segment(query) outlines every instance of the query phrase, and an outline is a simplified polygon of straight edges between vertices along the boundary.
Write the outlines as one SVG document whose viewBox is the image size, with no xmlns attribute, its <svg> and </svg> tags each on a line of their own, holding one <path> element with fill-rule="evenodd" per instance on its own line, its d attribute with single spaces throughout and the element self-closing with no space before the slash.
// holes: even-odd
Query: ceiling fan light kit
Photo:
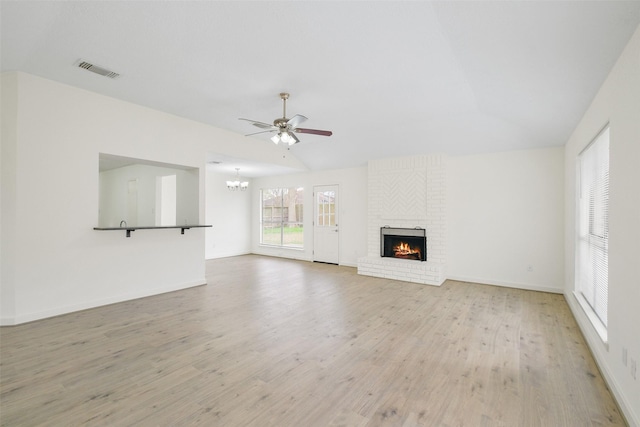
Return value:
<svg viewBox="0 0 640 427">
<path fill-rule="evenodd" d="M 255 126 L 262 129 L 267 129 L 262 131 L 246 135 L 247 136 L 263 133 L 267 133 L 278 132 L 269 139 L 277 145 L 280 143 L 291 145 L 301 142 L 294 133 L 302 133 L 313 134 L 323 136 L 331 136 L 333 132 L 329 131 L 313 129 L 299 128 L 297 126 L 307 120 L 307 117 L 297 114 L 289 120 L 286 116 L 286 102 L 289 97 L 288 93 L 282 92 L 279 95 L 283 102 L 283 117 L 274 120 L 273 125 L 249 119 L 240 118 L 240 120 L 250 121 Z"/>
<path fill-rule="evenodd" d="M 292 145 L 300 141 L 294 136 L 287 132 L 281 132 L 270 138 L 277 146 L 280 142 L 290 145 Z"/>
</svg>

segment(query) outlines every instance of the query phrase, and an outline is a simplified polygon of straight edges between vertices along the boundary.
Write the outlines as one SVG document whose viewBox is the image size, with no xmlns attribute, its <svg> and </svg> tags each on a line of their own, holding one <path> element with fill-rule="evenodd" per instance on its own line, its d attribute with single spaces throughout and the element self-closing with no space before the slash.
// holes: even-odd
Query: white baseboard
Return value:
<svg viewBox="0 0 640 427">
<path fill-rule="evenodd" d="M 626 421 L 630 427 L 640 427 L 640 414 L 635 412 L 633 407 L 622 392 L 620 387 L 614 376 L 611 372 L 604 353 L 608 351 L 608 345 L 602 341 L 598 333 L 589 321 L 587 316 L 574 295 L 571 293 L 564 293 L 565 299 L 581 331 L 599 369 L 603 376 L 608 387 L 611 391 Z"/>
<path fill-rule="evenodd" d="M 8 326 L 15 325 L 15 317 L 0 317 L 0 326 Z"/>
<path fill-rule="evenodd" d="M 344 263 L 340 263 L 339 265 L 341 266 L 357 268 L 358 267 L 357 262 L 346 262 Z"/>
<path fill-rule="evenodd" d="M 460 276 L 447 276 L 447 279 L 452 280 L 459 281 L 482 284 L 505 287 L 527 290 L 546 292 L 552 293 L 563 294 L 564 290 L 563 288 L 546 286 L 507 282 L 493 280 Z"/>
<path fill-rule="evenodd" d="M 251 251 L 247 250 L 248 251 L 241 251 L 225 252 L 217 253 L 213 255 L 209 254 L 204 258 L 207 260 L 225 258 L 227 258 L 237 256 L 247 255 L 251 254 Z"/>
<path fill-rule="evenodd" d="M 293 250 L 293 253 L 292 250 L 287 250 L 286 252 L 278 251 L 278 252 L 267 249 L 268 250 L 260 250 L 260 249 L 251 252 L 252 254 L 266 256 L 297 260 L 306 261 L 314 261 L 306 255 L 303 251 Z M 299 253 L 294 252 L 299 252 Z"/>
<path fill-rule="evenodd" d="M 254 251 L 252 254 L 264 256 L 276 257 L 296 260 L 314 262 L 313 259 L 305 256 L 303 257 L 294 257 L 287 254 L 275 254 L 270 252 L 266 252 Z M 357 268 L 357 262 L 339 262 L 338 265 L 341 266 Z"/>
<path fill-rule="evenodd" d="M 172 285 L 160 288 L 125 294 L 97 300 L 89 301 L 62 307 L 58 307 L 38 312 L 22 314 L 12 317 L 4 317 L 0 319 L 0 326 L 7 326 L 16 325 L 84 310 L 112 304 L 165 293 L 203 285 L 207 284 L 204 278 L 200 280 Z"/>
</svg>

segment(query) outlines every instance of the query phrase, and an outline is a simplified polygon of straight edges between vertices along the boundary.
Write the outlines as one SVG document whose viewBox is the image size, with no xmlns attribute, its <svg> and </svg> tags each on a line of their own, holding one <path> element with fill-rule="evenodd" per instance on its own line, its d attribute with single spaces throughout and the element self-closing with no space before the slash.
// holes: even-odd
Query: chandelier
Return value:
<svg viewBox="0 0 640 427">
<path fill-rule="evenodd" d="M 239 190 L 243 191 L 247 189 L 249 184 L 247 181 L 240 181 L 239 170 L 239 168 L 234 168 L 236 169 L 236 173 L 235 180 L 227 180 L 226 182 L 227 188 L 231 191 L 235 191 Z"/>
</svg>

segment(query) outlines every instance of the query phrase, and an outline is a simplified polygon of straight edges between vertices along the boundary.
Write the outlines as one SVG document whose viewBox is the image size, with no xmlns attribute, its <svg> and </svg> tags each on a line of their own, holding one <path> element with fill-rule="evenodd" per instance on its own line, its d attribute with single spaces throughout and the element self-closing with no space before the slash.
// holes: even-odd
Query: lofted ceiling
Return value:
<svg viewBox="0 0 640 427">
<path fill-rule="evenodd" d="M 283 114 L 279 92 L 289 92 L 288 117 L 301 113 L 309 118 L 303 127 L 333 130 L 333 136 L 299 135 L 302 142 L 291 147 L 291 153 L 312 170 L 360 166 L 370 159 L 440 152 L 455 155 L 564 145 L 640 21 L 640 1 L 132 1 L 1 1 L 1 71 L 22 71 L 243 134 L 260 131 L 239 117 L 270 123 Z M 121 74 L 116 80 L 102 77 L 77 67 L 81 59 Z M 250 136 L 270 145 L 269 134 Z"/>
</svg>

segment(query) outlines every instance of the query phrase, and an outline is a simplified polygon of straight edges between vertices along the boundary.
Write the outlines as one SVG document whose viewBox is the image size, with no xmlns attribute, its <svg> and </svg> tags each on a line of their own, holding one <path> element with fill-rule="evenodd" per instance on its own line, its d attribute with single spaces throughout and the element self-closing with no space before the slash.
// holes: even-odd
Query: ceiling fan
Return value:
<svg viewBox="0 0 640 427">
<path fill-rule="evenodd" d="M 280 97 L 283 101 L 283 117 L 274 120 L 273 124 L 270 124 L 243 118 L 239 119 L 250 122 L 257 127 L 266 130 L 246 135 L 247 136 L 270 132 L 278 132 L 270 139 L 276 144 L 282 143 L 290 145 L 300 142 L 295 133 L 304 133 L 325 136 L 332 136 L 332 131 L 303 128 L 299 128 L 298 125 L 309 119 L 305 116 L 297 114 L 290 119 L 286 118 L 286 102 L 289 97 L 289 93 L 280 93 Z"/>
</svg>

